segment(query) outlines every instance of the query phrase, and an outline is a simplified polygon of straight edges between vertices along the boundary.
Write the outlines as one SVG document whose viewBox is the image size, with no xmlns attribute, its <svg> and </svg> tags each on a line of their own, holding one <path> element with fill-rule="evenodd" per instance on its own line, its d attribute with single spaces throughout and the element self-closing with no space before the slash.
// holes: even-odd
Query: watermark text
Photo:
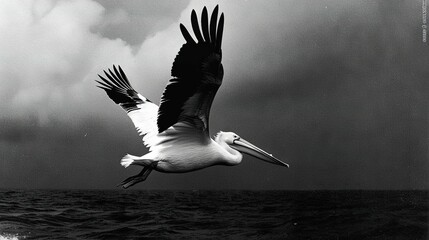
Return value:
<svg viewBox="0 0 429 240">
<path fill-rule="evenodd" d="M 422 40 L 425 44 L 427 40 L 427 8 L 426 0 L 422 0 Z"/>
</svg>

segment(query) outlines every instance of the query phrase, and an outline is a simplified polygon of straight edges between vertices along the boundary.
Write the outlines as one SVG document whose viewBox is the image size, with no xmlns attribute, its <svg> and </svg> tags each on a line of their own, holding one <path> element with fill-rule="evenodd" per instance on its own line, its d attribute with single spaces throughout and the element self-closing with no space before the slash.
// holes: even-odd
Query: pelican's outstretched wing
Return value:
<svg viewBox="0 0 429 240">
<path fill-rule="evenodd" d="M 143 142 L 147 147 L 151 147 L 154 142 L 154 138 L 157 134 L 157 126 L 156 122 L 158 109 L 158 106 L 134 90 L 130 84 L 125 74 L 119 65 L 117 69 L 114 65 L 112 70 L 108 69 L 108 72 L 104 71 L 105 74 L 108 79 L 98 75 L 102 81 L 97 81 L 100 85 L 98 87 L 106 91 L 107 94 L 115 103 L 120 105 L 127 113 L 127 114 L 131 119 L 140 135 L 143 137 Z"/>
<path fill-rule="evenodd" d="M 180 26 L 181 31 L 186 42 L 181 48 L 174 61 L 171 72 L 172 77 L 165 89 L 161 99 L 157 122 L 158 126 L 158 131 L 162 132 L 178 122 L 185 122 L 200 130 L 208 135 L 209 114 L 212 103 L 216 93 L 222 82 L 223 74 L 223 67 L 221 63 L 222 52 L 221 47 L 224 19 L 223 12 L 218 23 L 217 19 L 218 15 L 218 5 L 213 11 L 209 24 L 206 6 L 202 9 L 201 22 L 202 35 L 201 33 L 196 13 L 193 9 L 191 16 L 191 22 L 193 31 L 197 40 L 197 43 L 182 24 Z"/>
</svg>

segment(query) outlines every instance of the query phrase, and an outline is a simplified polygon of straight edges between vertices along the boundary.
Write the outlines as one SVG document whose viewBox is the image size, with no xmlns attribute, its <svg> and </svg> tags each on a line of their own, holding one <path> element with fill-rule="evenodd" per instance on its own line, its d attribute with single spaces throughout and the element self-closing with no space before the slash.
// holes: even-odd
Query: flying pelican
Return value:
<svg viewBox="0 0 429 240">
<path fill-rule="evenodd" d="M 224 20 L 223 12 L 217 22 L 218 12 L 218 6 L 216 6 L 211 15 L 209 24 L 207 9 L 203 8 L 201 18 L 201 33 L 196 13 L 193 9 L 191 16 L 191 24 L 197 43 L 181 23 L 180 28 L 185 41 L 174 61 L 171 72 L 172 78 L 168 83 L 163 93 L 159 107 L 133 89 L 121 67 L 113 66 L 113 70 L 104 71 L 106 77 L 98 75 L 102 81 L 97 81 L 99 85 L 115 103 L 120 105 L 128 114 L 135 126 L 149 152 L 142 156 L 125 155 L 121 161 L 121 165 L 126 168 L 131 165 L 136 165 L 144 167 L 140 173 L 124 180 L 120 184 L 123 188 L 127 188 L 145 180 L 152 170 L 167 173 L 181 173 L 193 171 L 216 165 L 224 165 L 231 166 L 239 164 L 242 160 L 243 156 L 240 152 L 248 154 L 270 163 L 288 167 L 290 166 L 272 155 L 248 142 L 233 132 L 220 132 L 211 140 L 209 133 L 209 115 L 211 106 L 216 93 L 222 82 L 224 70 L 221 61 L 222 53 L 221 48 Z"/>
</svg>

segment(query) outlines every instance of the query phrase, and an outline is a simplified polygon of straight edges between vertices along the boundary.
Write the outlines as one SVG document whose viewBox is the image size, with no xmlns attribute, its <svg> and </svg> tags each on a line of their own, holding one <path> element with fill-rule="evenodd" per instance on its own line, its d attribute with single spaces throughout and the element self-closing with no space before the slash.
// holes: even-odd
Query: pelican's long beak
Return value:
<svg viewBox="0 0 429 240">
<path fill-rule="evenodd" d="M 236 139 L 231 146 L 233 148 L 239 151 L 250 155 L 270 163 L 287 167 L 289 167 L 289 165 L 278 159 L 271 154 L 270 154 L 254 145 L 247 141 L 241 138 L 240 139 Z"/>
</svg>

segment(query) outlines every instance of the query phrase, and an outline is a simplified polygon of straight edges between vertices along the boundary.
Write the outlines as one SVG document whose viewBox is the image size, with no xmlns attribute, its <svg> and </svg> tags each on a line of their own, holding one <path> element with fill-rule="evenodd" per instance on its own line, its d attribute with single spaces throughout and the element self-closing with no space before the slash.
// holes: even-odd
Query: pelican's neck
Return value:
<svg viewBox="0 0 429 240">
<path fill-rule="evenodd" d="M 225 165 L 231 165 L 229 166 L 235 165 L 239 165 L 237 164 L 241 163 L 243 157 L 241 153 L 238 151 L 230 147 L 228 144 L 221 140 L 217 139 L 214 141 L 221 146 L 220 147 L 224 150 L 222 156 L 223 162 L 224 160 Z"/>
</svg>

